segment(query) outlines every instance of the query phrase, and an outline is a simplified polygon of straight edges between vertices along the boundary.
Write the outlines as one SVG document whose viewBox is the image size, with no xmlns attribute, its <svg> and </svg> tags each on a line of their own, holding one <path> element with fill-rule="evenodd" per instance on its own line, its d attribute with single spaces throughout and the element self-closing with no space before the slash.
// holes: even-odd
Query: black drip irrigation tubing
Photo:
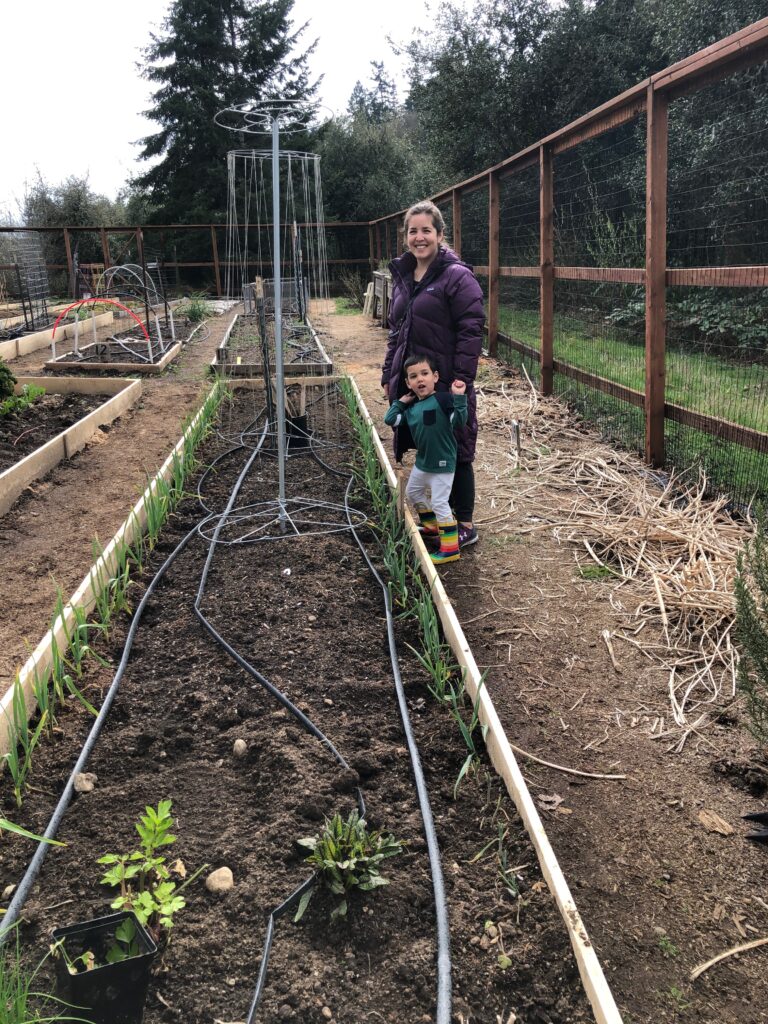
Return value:
<svg viewBox="0 0 768 1024">
<path fill-rule="evenodd" d="M 353 525 L 349 502 L 350 478 L 345 496 L 345 504 L 349 526 L 369 568 L 384 594 L 389 646 L 399 710 L 411 759 L 432 873 L 437 929 L 437 1024 L 450 1024 L 451 987 L 450 937 L 444 884 L 438 842 L 417 746 L 412 730 L 397 657 L 390 592 L 372 563 Z M 74 779 L 86 766 L 117 694 L 128 663 L 133 643 L 146 606 L 167 571 L 191 540 L 213 516 L 208 512 L 182 539 L 165 560 L 149 584 L 134 614 L 119 664 L 103 702 L 43 835 L 45 839 L 54 839 L 74 793 Z M 253 464 L 261 452 L 260 445 L 253 450 L 235 483 L 210 543 L 194 605 L 195 614 L 209 635 L 250 675 L 295 717 L 306 731 L 325 745 L 340 765 L 348 771 L 349 765 L 332 743 L 312 721 L 232 647 L 211 624 L 200 609 L 218 537 Z M 296 905 L 301 898 L 317 882 L 315 873 L 305 880 L 269 915 L 257 981 L 246 1024 L 253 1024 L 263 993 L 276 921 Z M 44 842 L 39 844 L 3 918 L 0 934 L 0 947 L 7 941 L 42 867 L 50 845 Z M 198 498 L 205 509 L 200 492 L 204 480 L 217 463 L 247 445 L 241 443 L 220 455 L 204 473 L 198 486 Z M 366 813 L 362 792 L 357 788 L 357 801 L 361 818 Z M 310 451 L 321 466 L 338 475 L 345 475 L 321 462 L 310 443 Z M 267 437 L 268 420 L 261 438 Z"/>
<path fill-rule="evenodd" d="M 372 574 L 381 588 L 384 596 L 388 642 L 399 711 L 409 751 L 428 850 L 434 893 L 437 936 L 437 1024 L 450 1024 L 451 1014 L 451 977 L 450 932 L 443 874 L 439 847 L 429 797 L 416 741 L 413 733 L 398 659 L 392 610 L 391 591 L 374 566 L 353 524 L 349 504 L 349 491 L 354 480 L 350 480 L 345 496 L 347 515 L 351 531 Z"/>
</svg>

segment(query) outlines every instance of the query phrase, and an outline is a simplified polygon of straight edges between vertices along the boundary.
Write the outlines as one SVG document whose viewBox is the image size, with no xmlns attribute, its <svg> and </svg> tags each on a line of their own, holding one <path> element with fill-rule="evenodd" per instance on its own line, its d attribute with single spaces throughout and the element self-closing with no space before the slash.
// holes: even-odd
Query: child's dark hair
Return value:
<svg viewBox="0 0 768 1024">
<path fill-rule="evenodd" d="M 415 354 L 407 358 L 403 365 L 403 368 L 406 374 L 409 368 L 420 363 L 427 363 L 430 368 L 433 372 L 438 372 L 438 367 L 435 358 L 430 354 Z"/>
</svg>

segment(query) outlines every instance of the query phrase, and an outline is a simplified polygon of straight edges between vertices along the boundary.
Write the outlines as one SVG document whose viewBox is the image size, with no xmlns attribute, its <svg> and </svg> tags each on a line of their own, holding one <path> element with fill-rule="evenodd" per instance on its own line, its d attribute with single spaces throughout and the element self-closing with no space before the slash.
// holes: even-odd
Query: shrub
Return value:
<svg viewBox="0 0 768 1024">
<path fill-rule="evenodd" d="M 738 570 L 735 584 L 737 636 L 743 648 L 739 667 L 738 686 L 746 694 L 752 734 L 763 744 L 768 744 L 768 521 L 764 507 L 757 510 L 755 536 L 745 547 L 738 559 Z"/>
<path fill-rule="evenodd" d="M 13 396 L 14 390 L 17 380 L 6 363 L 0 361 L 0 399 L 7 398 Z"/>
</svg>

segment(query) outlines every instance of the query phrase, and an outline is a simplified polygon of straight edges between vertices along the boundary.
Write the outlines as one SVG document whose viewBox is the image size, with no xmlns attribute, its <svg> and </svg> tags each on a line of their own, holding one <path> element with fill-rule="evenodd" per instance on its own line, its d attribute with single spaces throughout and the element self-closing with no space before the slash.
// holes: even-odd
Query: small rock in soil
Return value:
<svg viewBox="0 0 768 1024">
<path fill-rule="evenodd" d="M 247 752 L 247 744 L 243 739 L 239 738 L 233 742 L 233 753 L 236 758 L 243 758 Z"/>
<path fill-rule="evenodd" d="M 280 1006 L 278 1013 L 280 1019 L 291 1019 L 294 1015 L 294 1011 L 292 1007 L 286 1004 Z"/>
<path fill-rule="evenodd" d="M 76 775 L 74 783 L 74 788 L 77 793 L 88 793 L 92 792 L 98 779 L 94 773 L 88 772 L 83 772 Z"/>
<path fill-rule="evenodd" d="M 217 893 L 225 892 L 233 888 L 234 884 L 232 870 L 225 866 L 212 872 L 207 878 L 205 883 L 206 887 L 210 892 Z"/>
<path fill-rule="evenodd" d="M 16 888 L 16 884 L 10 884 L 3 889 L 2 896 L 3 901 L 10 899 L 14 892 Z"/>
<path fill-rule="evenodd" d="M 328 1006 L 324 1006 L 321 1011 L 322 1016 L 327 1020 L 329 1020 L 334 1016 L 331 1010 Z"/>
</svg>

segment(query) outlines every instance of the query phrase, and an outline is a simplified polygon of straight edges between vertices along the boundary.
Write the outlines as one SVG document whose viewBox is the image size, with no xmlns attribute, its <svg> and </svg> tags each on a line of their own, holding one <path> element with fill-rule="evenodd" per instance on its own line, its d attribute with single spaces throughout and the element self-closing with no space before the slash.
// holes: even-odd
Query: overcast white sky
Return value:
<svg viewBox="0 0 768 1024">
<path fill-rule="evenodd" d="M 0 0 L 0 38 L 3 42 L 0 64 L 0 94 L 3 112 L 0 133 L 0 216 L 9 211 L 16 219 L 26 182 L 34 181 L 38 171 L 53 185 L 72 175 L 89 175 L 91 188 L 112 198 L 130 175 L 140 169 L 132 143 L 155 129 L 140 113 L 149 106 L 150 85 L 141 78 L 135 66 L 153 28 L 158 29 L 168 7 L 166 0 Z M 320 39 L 313 60 L 314 75 L 325 74 L 320 100 L 336 112 L 343 111 L 356 80 L 367 80 L 372 60 L 383 60 L 396 79 L 402 70 L 385 39 L 390 33 L 399 42 L 408 40 L 429 23 L 428 0 L 295 0 L 293 14 L 296 25 L 310 21 L 304 40 Z"/>
</svg>

